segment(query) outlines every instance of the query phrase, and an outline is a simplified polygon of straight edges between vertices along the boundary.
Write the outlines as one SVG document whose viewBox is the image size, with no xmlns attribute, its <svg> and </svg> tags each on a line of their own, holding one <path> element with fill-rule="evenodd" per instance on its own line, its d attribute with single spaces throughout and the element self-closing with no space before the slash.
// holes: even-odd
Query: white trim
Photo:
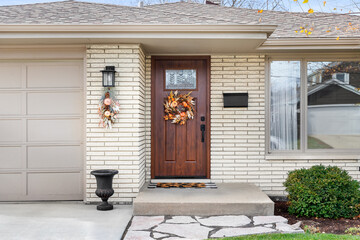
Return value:
<svg viewBox="0 0 360 240">
<path fill-rule="evenodd" d="M 273 154 L 273 153 L 265 156 L 266 161 L 267 160 L 358 160 L 360 159 L 360 155 L 352 154 L 349 155 L 345 154 L 323 154 L 325 153 L 318 154 Z"/>
<path fill-rule="evenodd" d="M 86 39 L 84 40 L 91 39 L 134 39 L 138 40 L 145 39 L 263 39 L 263 40 L 267 39 L 267 33 L 258 32 L 224 32 L 220 33 L 198 32 L 187 32 L 183 33 L 179 32 L 166 32 L 168 33 L 160 32 L 126 32 L 122 33 L 114 32 L 107 33 L 95 32 L 63 32 L 65 33 L 57 32 L 12 32 L 10 33 L 6 32 L 4 33 L 0 33 L 0 39 Z"/>
<path fill-rule="evenodd" d="M 311 50 L 339 49 L 360 49 L 360 38 L 340 38 L 338 41 L 336 37 L 331 38 L 293 38 L 271 39 L 267 39 L 257 50 L 304 50 L 304 49 Z"/>
<path fill-rule="evenodd" d="M 38 24 L 30 24 L 26 25 L 20 24 L 8 24 L 4 25 L 0 25 L 0 32 L 83 32 L 146 32 L 255 32 L 272 33 L 276 29 L 277 25 L 229 25 L 231 24 L 223 25 L 194 25 L 196 24 L 189 25 L 179 24 L 173 25 L 169 24 L 159 25 L 151 25 L 147 24 L 137 25 L 108 25 L 104 24 L 96 25 L 72 25 L 66 24 L 62 25 L 56 24 L 57 25 L 49 24 L 44 25 Z"/>
<path fill-rule="evenodd" d="M 358 60 L 360 56 L 355 54 L 350 55 L 344 54 L 328 54 L 323 57 L 319 57 L 319 55 L 313 55 L 302 54 L 299 56 L 292 57 L 287 54 L 271 54 L 266 56 L 265 69 L 265 89 L 265 120 L 266 124 L 265 135 L 265 159 L 270 160 L 299 159 L 299 160 L 320 159 L 345 159 L 357 160 L 360 159 L 359 149 L 307 149 L 307 107 L 308 109 L 307 96 L 308 92 L 307 85 L 307 63 L 310 61 L 325 61 L 351 61 Z M 270 146 L 270 84 L 271 74 L 270 70 L 272 61 L 301 61 L 301 67 L 300 71 L 301 79 L 301 100 L 300 109 L 301 111 L 300 124 L 301 144 L 300 149 L 294 150 L 271 150 Z M 351 106 L 357 106 L 355 104 Z"/>
</svg>

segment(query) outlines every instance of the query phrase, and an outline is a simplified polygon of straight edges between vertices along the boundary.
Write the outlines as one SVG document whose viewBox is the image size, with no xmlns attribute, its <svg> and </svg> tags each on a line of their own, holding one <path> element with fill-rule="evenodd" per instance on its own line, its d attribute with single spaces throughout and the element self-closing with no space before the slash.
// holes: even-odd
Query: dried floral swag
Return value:
<svg viewBox="0 0 360 240">
<path fill-rule="evenodd" d="M 188 119 L 193 119 L 194 115 L 194 107 L 195 103 L 193 99 L 194 98 L 190 96 L 191 92 L 187 94 L 180 94 L 176 90 L 173 94 L 172 90 L 167 98 L 165 98 L 164 107 L 165 114 L 164 119 L 167 120 L 172 120 L 172 123 L 177 124 L 184 125 Z"/>
<path fill-rule="evenodd" d="M 103 127 L 108 129 L 112 129 L 112 125 L 114 124 L 118 114 L 120 110 L 120 105 L 117 101 L 113 96 L 113 94 L 108 91 L 104 95 L 101 99 L 99 103 L 98 112 L 100 117 L 100 121 L 99 125 Z"/>
</svg>

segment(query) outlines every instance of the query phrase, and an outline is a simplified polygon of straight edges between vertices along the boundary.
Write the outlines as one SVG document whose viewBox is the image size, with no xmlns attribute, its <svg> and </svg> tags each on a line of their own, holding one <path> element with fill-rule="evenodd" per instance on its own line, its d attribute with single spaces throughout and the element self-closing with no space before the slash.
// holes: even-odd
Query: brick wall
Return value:
<svg viewBox="0 0 360 240">
<path fill-rule="evenodd" d="M 151 56 L 145 56 L 139 45 L 92 45 L 87 47 L 87 95 L 86 154 L 86 202 L 99 201 L 94 193 L 96 186 L 94 177 L 90 175 L 90 170 L 105 168 L 119 169 L 119 173 L 114 180 L 114 188 L 116 193 L 111 201 L 120 202 L 130 202 L 136 196 L 144 182 L 150 180 L 151 158 Z M 254 183 L 270 195 L 285 195 L 282 184 L 290 170 L 303 167 L 309 167 L 316 164 L 337 165 L 348 171 L 355 178 L 360 180 L 359 160 L 336 160 L 296 159 L 292 160 L 280 159 L 266 159 L 265 150 L 265 56 L 261 54 L 250 55 L 212 55 L 211 60 L 211 179 L 216 182 L 247 182 Z M 104 91 L 100 71 L 107 65 L 114 65 L 117 71 L 115 93 L 121 105 L 121 113 L 117 122 L 111 131 L 98 127 L 99 118 L 97 112 L 98 102 Z M 222 94 L 228 92 L 249 92 L 249 108 L 223 108 Z"/>
<path fill-rule="evenodd" d="M 138 192 L 145 180 L 145 56 L 140 46 L 136 44 L 115 44 L 111 45 L 91 45 L 87 47 L 87 64 L 86 69 L 87 73 L 86 86 L 87 116 L 86 129 L 86 202 L 100 201 L 94 193 L 96 186 L 96 182 L 94 177 L 90 175 L 90 171 L 96 169 L 102 169 L 106 168 L 119 170 L 119 174 L 115 176 L 113 185 L 115 193 L 111 200 L 115 202 L 131 202 Z M 104 92 L 102 85 L 102 75 L 100 71 L 106 66 L 115 66 L 116 70 L 116 86 L 113 90 L 120 104 L 121 111 L 115 124 L 113 129 L 109 130 L 99 127 L 99 119 L 97 111 L 99 100 Z"/>
<path fill-rule="evenodd" d="M 264 55 L 240 55 L 238 56 L 212 56 L 211 61 L 211 176 L 214 181 L 233 182 L 255 182 L 261 185 L 269 180 L 260 180 L 262 161 L 264 160 L 265 148 L 265 79 L 264 73 L 265 59 Z M 228 92 L 248 92 L 249 96 L 249 108 L 223 108 L 223 93 Z"/>
<path fill-rule="evenodd" d="M 307 167 L 318 164 L 339 166 L 348 171 L 356 179 L 360 180 L 360 174 L 358 170 L 359 160 L 339 160 L 295 159 L 291 160 L 281 159 L 272 160 L 266 159 L 265 150 L 265 54 L 253 54 L 251 55 L 228 55 L 224 56 L 216 55 L 211 56 L 211 177 L 214 182 L 247 182 L 256 184 L 269 195 L 285 195 L 284 188 L 282 184 L 287 176 L 287 172 L 298 168 Z M 151 109 L 150 103 L 151 97 L 151 65 L 150 57 L 147 57 L 146 66 L 146 180 L 150 180 L 150 157 L 151 123 L 150 115 Z M 249 92 L 249 108 L 223 108 L 223 94 L 227 92 Z"/>
<path fill-rule="evenodd" d="M 359 164 L 360 160 L 340 160 L 296 159 L 290 160 L 278 159 L 274 160 L 266 159 L 265 152 L 265 56 L 261 54 L 253 55 L 219 56 L 212 56 L 211 63 L 211 169 L 212 179 L 217 182 L 249 182 L 254 183 L 269 195 L 285 195 L 284 188 L 282 184 L 287 176 L 287 172 L 298 168 L 309 167 L 319 164 L 328 165 L 336 165 L 348 171 L 356 179 L 360 180 Z M 249 107 L 244 109 L 238 108 L 223 108 L 222 95 L 223 92 L 248 92 L 249 96 Z"/>
</svg>

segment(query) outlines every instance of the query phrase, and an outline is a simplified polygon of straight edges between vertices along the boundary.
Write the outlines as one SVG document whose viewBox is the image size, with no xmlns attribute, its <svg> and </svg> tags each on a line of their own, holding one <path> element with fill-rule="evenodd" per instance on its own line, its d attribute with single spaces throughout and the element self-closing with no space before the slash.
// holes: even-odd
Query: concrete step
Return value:
<svg viewBox="0 0 360 240">
<path fill-rule="evenodd" d="M 219 183 L 217 189 L 184 189 L 174 188 L 166 189 L 162 188 L 148 189 L 146 183 L 133 203 L 134 211 L 134 215 L 195 215 L 200 216 L 223 215 L 238 215 L 257 216 L 274 215 L 274 202 L 254 184 L 242 183 Z"/>
</svg>

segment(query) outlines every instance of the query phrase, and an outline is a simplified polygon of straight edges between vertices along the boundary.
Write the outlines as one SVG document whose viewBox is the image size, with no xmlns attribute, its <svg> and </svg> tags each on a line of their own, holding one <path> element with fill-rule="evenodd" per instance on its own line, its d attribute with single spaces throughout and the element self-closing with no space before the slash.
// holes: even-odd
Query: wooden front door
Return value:
<svg viewBox="0 0 360 240">
<path fill-rule="evenodd" d="M 209 57 L 152 57 L 152 133 L 152 163 L 151 167 L 152 173 L 152 178 L 210 178 L 209 149 L 210 140 L 209 87 Z M 190 92 L 195 102 L 195 110 L 194 119 L 189 119 L 185 125 L 174 124 L 170 120 L 164 121 L 164 102 L 170 92 L 177 90 L 181 93 L 186 93 Z"/>
</svg>

